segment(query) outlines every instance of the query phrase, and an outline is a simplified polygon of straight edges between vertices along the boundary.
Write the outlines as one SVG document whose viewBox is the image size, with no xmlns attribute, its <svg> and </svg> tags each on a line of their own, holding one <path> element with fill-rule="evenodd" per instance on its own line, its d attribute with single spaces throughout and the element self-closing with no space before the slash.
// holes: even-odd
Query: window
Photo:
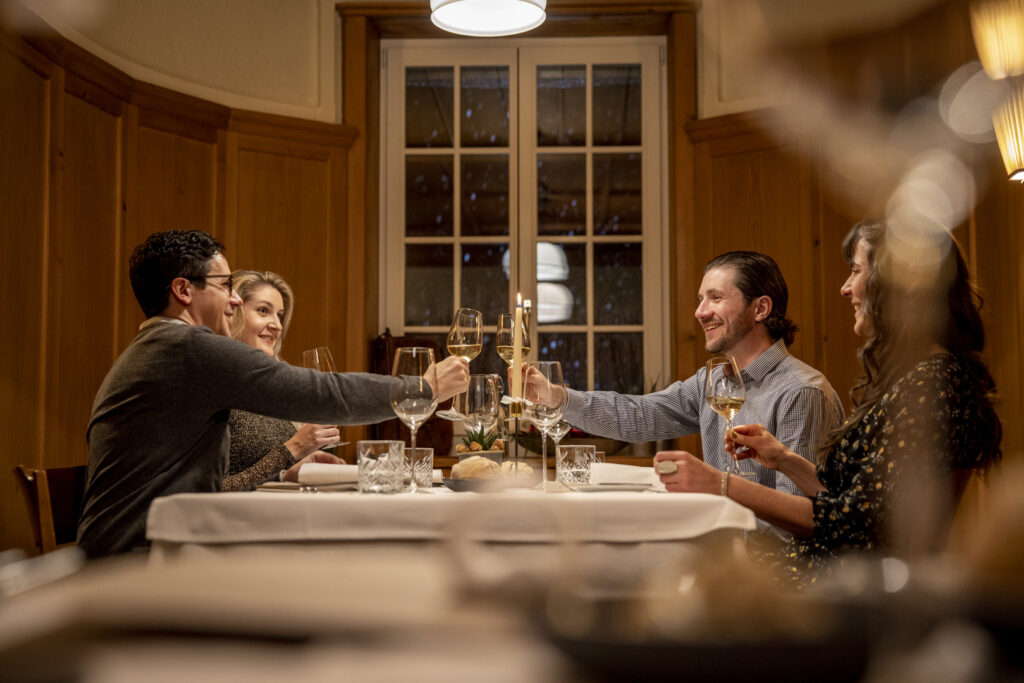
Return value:
<svg viewBox="0 0 1024 683">
<path fill-rule="evenodd" d="M 561 360 L 567 382 L 575 388 L 644 393 L 656 378 L 668 379 L 667 241 L 665 187 L 663 38 L 487 41 L 485 46 L 463 41 L 383 41 L 382 255 L 382 319 L 393 333 L 434 337 L 441 347 L 455 311 L 461 306 L 482 310 L 488 333 L 482 354 L 471 364 L 473 372 L 505 372 L 492 341 L 498 314 L 513 309 L 517 293 L 533 302 L 531 358 Z"/>
</svg>

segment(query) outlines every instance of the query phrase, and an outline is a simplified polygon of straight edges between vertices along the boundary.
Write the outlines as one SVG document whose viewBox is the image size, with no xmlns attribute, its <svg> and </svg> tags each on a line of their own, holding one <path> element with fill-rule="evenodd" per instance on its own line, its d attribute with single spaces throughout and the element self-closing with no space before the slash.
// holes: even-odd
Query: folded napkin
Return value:
<svg viewBox="0 0 1024 683">
<path fill-rule="evenodd" d="M 652 467 L 595 462 L 591 466 L 591 476 L 590 481 L 592 485 L 609 484 L 630 484 L 651 486 L 655 490 L 665 491 L 665 487 Z"/>
<path fill-rule="evenodd" d="M 358 470 L 357 465 L 322 463 L 305 463 L 299 468 L 298 479 L 300 484 L 321 485 L 349 483 L 354 483 L 358 481 Z"/>
</svg>

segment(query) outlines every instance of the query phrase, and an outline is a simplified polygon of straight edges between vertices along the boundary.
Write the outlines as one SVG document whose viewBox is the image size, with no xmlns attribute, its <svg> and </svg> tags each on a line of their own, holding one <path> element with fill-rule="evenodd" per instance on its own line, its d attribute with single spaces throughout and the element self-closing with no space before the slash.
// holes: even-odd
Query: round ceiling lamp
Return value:
<svg viewBox="0 0 1024 683">
<path fill-rule="evenodd" d="M 546 15 L 545 11 L 547 0 L 431 0 L 431 19 L 434 24 L 445 31 L 461 35 L 483 37 L 491 37 L 511 35 L 524 32 L 535 28 L 544 22 Z"/>
</svg>

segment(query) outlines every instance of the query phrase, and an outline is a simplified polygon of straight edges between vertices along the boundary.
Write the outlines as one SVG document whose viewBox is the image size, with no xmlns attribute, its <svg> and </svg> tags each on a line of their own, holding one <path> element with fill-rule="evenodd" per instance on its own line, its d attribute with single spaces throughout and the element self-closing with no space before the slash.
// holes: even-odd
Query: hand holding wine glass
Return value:
<svg viewBox="0 0 1024 683">
<path fill-rule="evenodd" d="M 397 349 L 393 365 L 392 374 L 397 380 L 389 392 L 390 403 L 397 417 L 411 430 L 411 447 L 415 452 L 417 431 L 436 409 L 438 401 L 438 396 L 434 389 L 439 385 L 433 351 L 424 347 L 406 347 Z M 415 481 L 411 490 L 416 491 Z"/>
<path fill-rule="evenodd" d="M 708 405 L 727 421 L 727 433 L 732 427 L 732 421 L 744 403 L 745 399 L 745 386 L 740 371 L 733 358 L 728 356 L 719 356 L 709 359 L 706 365 L 705 394 Z M 727 471 L 731 474 L 742 476 L 752 476 L 750 472 L 741 471 L 735 459 L 730 456 L 730 462 Z"/>
<path fill-rule="evenodd" d="M 547 484 L 546 449 L 546 437 L 551 427 L 559 421 L 562 415 L 561 404 L 554 407 L 539 402 L 535 403 L 527 401 L 524 407 L 524 413 L 542 433 L 542 488 L 546 489 Z M 555 387 L 562 387 L 564 384 L 561 366 L 558 361 L 529 361 L 527 365 L 527 375 L 538 374 L 544 380 L 537 379 L 538 384 L 542 383 L 548 385 L 542 389 L 542 393 L 550 391 Z"/>
</svg>

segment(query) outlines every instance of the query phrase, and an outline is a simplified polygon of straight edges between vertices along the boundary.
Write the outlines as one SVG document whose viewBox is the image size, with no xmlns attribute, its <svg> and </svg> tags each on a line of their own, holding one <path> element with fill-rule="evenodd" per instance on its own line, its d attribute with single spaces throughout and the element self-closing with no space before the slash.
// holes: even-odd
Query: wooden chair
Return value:
<svg viewBox="0 0 1024 683">
<path fill-rule="evenodd" d="M 36 545 L 43 554 L 61 547 L 74 544 L 77 536 L 78 517 L 81 509 L 85 489 L 87 470 L 86 465 L 54 468 L 31 468 L 22 465 L 14 468 L 26 500 Z"/>
</svg>

